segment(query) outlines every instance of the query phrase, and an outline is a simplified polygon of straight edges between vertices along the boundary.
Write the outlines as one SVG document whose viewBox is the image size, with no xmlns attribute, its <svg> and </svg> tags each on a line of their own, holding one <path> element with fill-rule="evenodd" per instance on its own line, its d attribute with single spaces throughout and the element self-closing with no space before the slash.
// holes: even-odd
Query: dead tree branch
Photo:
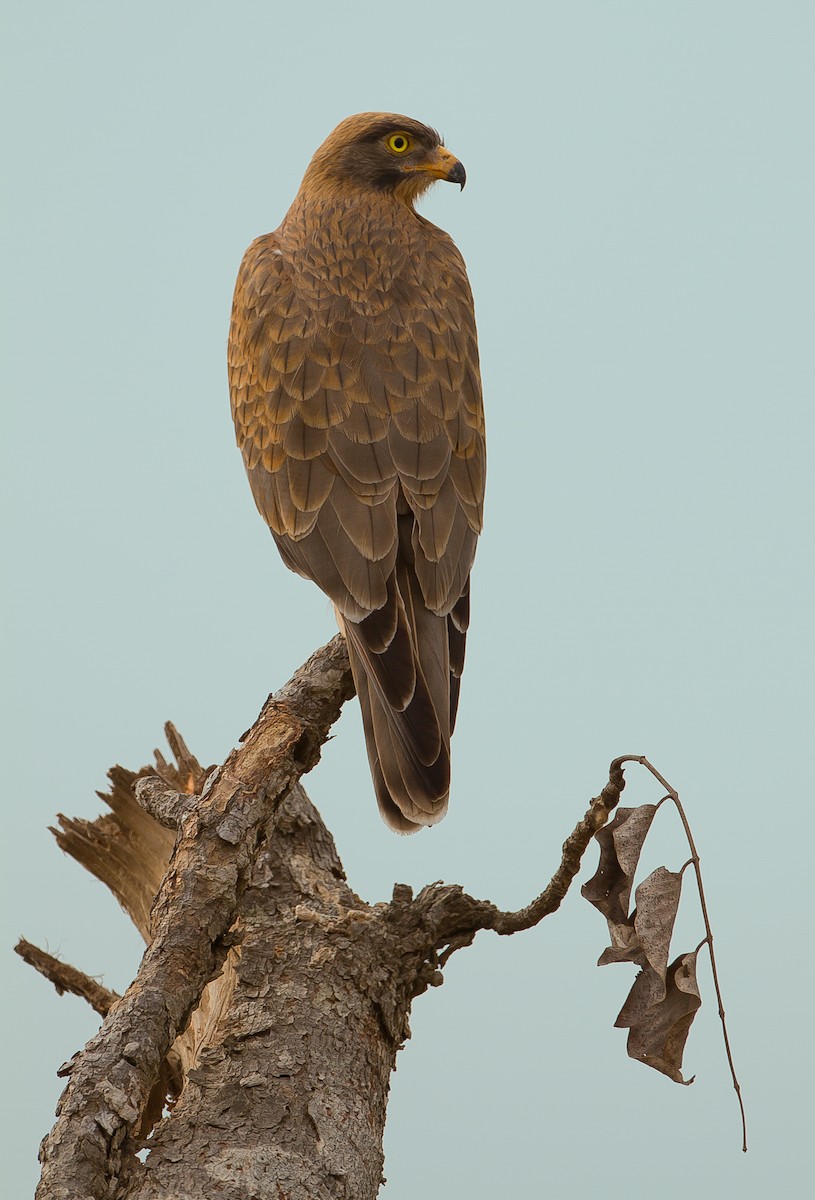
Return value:
<svg viewBox="0 0 815 1200">
<path fill-rule="evenodd" d="M 60 995 L 67 992 L 85 999 L 98 1014 L 105 1016 L 113 1005 L 120 997 L 116 992 L 106 988 L 97 981 L 83 972 L 51 955 L 21 937 L 15 947 L 15 952 L 26 962 L 52 983 Z"/>
<path fill-rule="evenodd" d="M 253 861 L 257 832 L 305 772 L 318 762 L 321 746 L 344 701 L 354 693 L 344 641 L 338 636 L 309 660 L 282 690 L 269 698 L 257 722 L 209 783 L 194 809 L 184 817 L 170 863 L 152 913 L 153 937 L 134 981 L 75 1064 L 58 1109 L 58 1121 L 41 1146 L 42 1175 L 37 1196 L 51 1200 L 107 1200 L 120 1174 L 123 1144 L 142 1114 L 173 1040 L 185 1028 L 207 982 L 220 970 L 227 952 L 227 938 Z"/>
<path fill-rule="evenodd" d="M 593 798 L 586 812 L 563 845 L 561 861 L 546 888 L 531 904 L 517 911 L 502 911 L 490 902 L 472 898 L 456 885 L 433 884 L 423 889 L 415 901 L 423 912 L 427 929 L 432 932 L 436 949 L 443 950 L 439 957 L 439 965 L 443 966 L 455 950 L 471 943 L 476 933 L 488 928 L 501 935 L 510 935 L 530 928 L 558 909 L 579 869 L 582 858 L 593 836 L 606 822 L 610 813 L 618 803 L 625 784 L 622 767 L 630 756 L 614 759 L 609 768 L 609 780 L 598 796 Z"/>
<path fill-rule="evenodd" d="M 379 1189 L 388 1087 L 397 1052 L 409 1036 L 408 1019 L 413 998 L 443 981 L 442 968 L 456 950 L 471 943 L 481 928 L 507 935 L 529 928 L 559 908 L 593 834 L 605 823 L 624 787 L 621 758 L 610 764 L 609 781 L 564 843 L 560 862 L 542 895 L 519 912 L 507 912 L 441 882 L 424 888 L 415 899 L 408 886 L 396 884 L 390 903 L 367 905 L 348 888 L 331 836 L 297 783 L 319 757 L 321 746 L 353 687 L 344 642 L 339 637 L 314 655 L 283 689 L 269 698 L 256 723 L 221 767 L 204 770 L 172 725 L 165 727 L 176 763 L 156 752 L 156 766 L 136 772 L 114 767 L 108 814 L 92 822 L 60 818 L 59 844 L 112 889 L 149 943 L 137 975 L 91 1042 L 59 1072 L 70 1077 L 55 1126 L 42 1145 L 38 1200 L 171 1200 L 179 1196 L 252 1195 L 261 1200 L 333 1200 L 339 1194 L 373 1200 Z M 149 1155 L 144 1164 L 135 1154 L 149 1134 Z M 57 983 L 56 970 L 53 959 L 45 973 Z M 167 1100 L 173 1115 L 161 1119 Z"/>
</svg>

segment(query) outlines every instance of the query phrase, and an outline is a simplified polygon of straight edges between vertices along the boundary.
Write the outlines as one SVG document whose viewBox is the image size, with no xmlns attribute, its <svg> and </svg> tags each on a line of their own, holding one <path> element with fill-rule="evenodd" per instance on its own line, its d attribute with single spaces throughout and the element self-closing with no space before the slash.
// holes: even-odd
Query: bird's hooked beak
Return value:
<svg viewBox="0 0 815 1200">
<path fill-rule="evenodd" d="M 423 162 L 404 166 L 403 170 L 407 173 L 425 173 L 437 179 L 459 184 L 462 191 L 466 181 L 466 172 L 462 163 L 448 150 L 443 146 L 438 146 L 428 154 Z"/>
</svg>

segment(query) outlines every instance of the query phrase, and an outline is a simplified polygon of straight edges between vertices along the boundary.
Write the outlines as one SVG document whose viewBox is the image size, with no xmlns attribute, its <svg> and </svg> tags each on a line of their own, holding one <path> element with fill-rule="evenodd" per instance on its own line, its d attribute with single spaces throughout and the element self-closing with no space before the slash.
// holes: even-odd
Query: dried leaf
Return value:
<svg viewBox="0 0 815 1200">
<path fill-rule="evenodd" d="M 670 944 L 680 898 L 682 882 L 682 874 L 671 872 L 664 867 L 658 867 L 637 887 L 635 895 L 636 907 L 633 919 L 635 930 L 644 955 L 651 967 L 665 980 Z"/>
<path fill-rule="evenodd" d="M 634 808 L 620 808 L 610 823 L 597 832 L 595 836 L 600 846 L 600 860 L 596 874 L 581 888 L 581 894 L 611 922 L 621 926 L 627 922 L 631 889 L 642 847 L 657 809 L 655 805 L 647 804 Z"/>
<path fill-rule="evenodd" d="M 632 809 L 623 809 L 619 815 L 626 814 L 626 818 L 614 832 L 614 840 L 620 864 L 627 875 L 632 879 L 636 870 L 643 845 L 658 807 L 652 804 L 645 804 Z"/>
<path fill-rule="evenodd" d="M 646 966 L 638 975 L 615 1022 L 615 1028 L 632 1028 L 647 1018 L 647 1013 L 664 999 L 666 992 L 666 983 L 650 966 Z"/>
<path fill-rule="evenodd" d="M 682 1056 L 691 1024 L 701 1004 L 701 999 L 696 978 L 696 951 L 679 956 L 668 968 L 664 984 L 658 972 L 648 966 L 640 972 L 615 1023 L 615 1028 L 629 1027 L 627 1049 L 629 1056 L 659 1071 L 678 1083 L 686 1085 L 693 1082 L 693 1078 L 686 1081 L 681 1074 Z"/>
<path fill-rule="evenodd" d="M 609 965 L 613 963 L 630 962 L 643 967 L 648 965 L 648 960 L 645 955 L 637 932 L 634 925 L 633 920 L 618 924 L 610 921 L 607 922 L 612 945 L 605 949 L 598 960 L 597 966 Z"/>
</svg>

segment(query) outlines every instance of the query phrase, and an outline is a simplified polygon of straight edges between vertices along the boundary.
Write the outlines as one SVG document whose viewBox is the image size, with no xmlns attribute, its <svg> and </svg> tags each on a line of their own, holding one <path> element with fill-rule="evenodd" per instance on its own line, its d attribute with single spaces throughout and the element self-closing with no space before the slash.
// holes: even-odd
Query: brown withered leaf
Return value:
<svg viewBox="0 0 815 1200">
<path fill-rule="evenodd" d="M 632 1028 L 646 1018 L 647 1013 L 663 1001 L 666 993 L 666 983 L 651 967 L 646 965 L 637 976 L 615 1022 L 614 1028 Z"/>
<path fill-rule="evenodd" d="M 636 906 L 629 918 L 622 924 L 607 920 L 611 944 L 598 959 L 598 966 L 621 962 L 631 962 L 640 966 L 650 965 L 664 982 L 671 939 L 681 892 L 681 873 L 670 872 L 664 867 L 659 867 L 638 886 L 635 894 Z"/>
<path fill-rule="evenodd" d="M 696 976 L 696 951 L 678 956 L 667 969 L 665 984 L 653 967 L 646 967 L 639 974 L 615 1023 L 616 1028 L 629 1028 L 627 1051 L 629 1056 L 659 1071 L 678 1083 L 688 1086 L 694 1079 L 685 1080 L 681 1073 L 682 1057 L 690 1027 L 701 1002 Z"/>
<path fill-rule="evenodd" d="M 633 917 L 634 927 L 645 958 L 664 982 L 666 974 L 670 945 L 681 893 L 682 873 L 669 872 L 664 866 L 656 869 L 637 887 L 635 895 L 636 907 Z"/>
<path fill-rule="evenodd" d="M 620 808 L 611 822 L 596 833 L 595 837 L 600 846 L 600 859 L 597 872 L 581 889 L 581 894 L 601 912 L 611 924 L 622 925 L 628 923 L 628 908 L 633 881 L 643 844 L 657 809 L 656 805 L 646 804 L 633 808 Z"/>
<path fill-rule="evenodd" d="M 612 945 L 604 950 L 597 962 L 598 966 L 609 965 L 613 963 L 630 962 L 643 967 L 648 963 L 632 918 L 626 922 L 618 924 L 611 921 L 607 922 Z"/>
</svg>

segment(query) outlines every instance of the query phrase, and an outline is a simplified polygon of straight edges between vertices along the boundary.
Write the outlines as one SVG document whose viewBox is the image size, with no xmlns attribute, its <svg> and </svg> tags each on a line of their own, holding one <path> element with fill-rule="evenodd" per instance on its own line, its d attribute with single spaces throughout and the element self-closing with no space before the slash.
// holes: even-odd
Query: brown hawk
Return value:
<svg viewBox="0 0 815 1200">
<path fill-rule="evenodd" d="M 450 783 L 450 739 L 456 715 L 469 615 L 469 579 L 482 519 L 485 473 L 484 426 L 473 301 L 463 260 L 451 237 L 414 211 L 415 200 L 438 178 L 465 185 L 465 170 L 432 129 L 400 114 L 364 113 L 345 119 L 316 151 L 292 206 L 277 231 L 258 238 L 246 252 L 237 278 L 229 341 L 229 379 L 236 432 L 254 497 L 287 566 L 318 584 L 332 601 L 345 638 L 362 711 L 369 760 L 380 811 L 390 827 L 404 834 L 439 821 L 446 812 Z"/>
</svg>

